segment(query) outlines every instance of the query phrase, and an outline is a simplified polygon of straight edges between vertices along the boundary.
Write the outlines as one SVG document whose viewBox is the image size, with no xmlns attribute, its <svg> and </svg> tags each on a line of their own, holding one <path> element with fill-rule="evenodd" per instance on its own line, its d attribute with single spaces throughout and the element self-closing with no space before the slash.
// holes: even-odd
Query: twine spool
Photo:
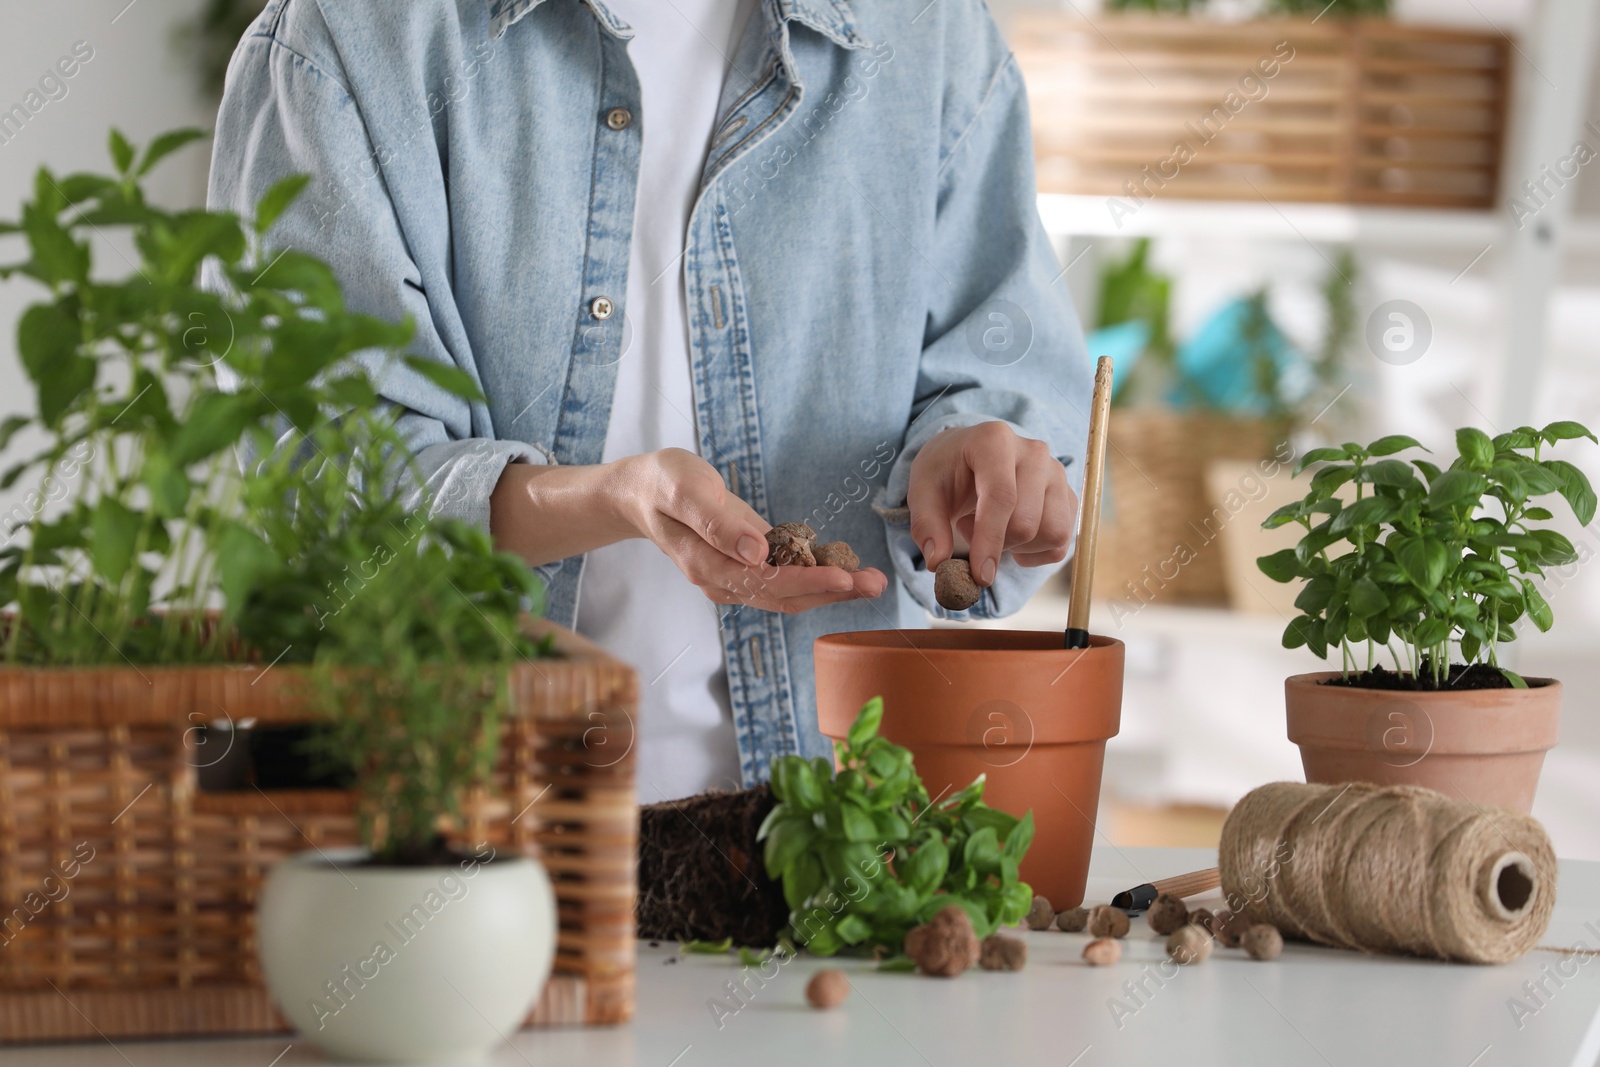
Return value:
<svg viewBox="0 0 1600 1067">
<path fill-rule="evenodd" d="M 1534 947 L 1547 928 L 1554 907 L 1556 859 L 1546 833 L 1536 820 L 1511 810 L 1462 804 L 1432 790 L 1411 786 L 1380 787 L 1364 783 L 1321 785 L 1281 782 L 1257 788 L 1240 800 L 1225 822 L 1219 849 L 1220 879 L 1230 908 L 1252 921 L 1272 923 L 1284 936 L 1373 953 L 1414 955 L 1492 964 L 1516 959 Z"/>
</svg>

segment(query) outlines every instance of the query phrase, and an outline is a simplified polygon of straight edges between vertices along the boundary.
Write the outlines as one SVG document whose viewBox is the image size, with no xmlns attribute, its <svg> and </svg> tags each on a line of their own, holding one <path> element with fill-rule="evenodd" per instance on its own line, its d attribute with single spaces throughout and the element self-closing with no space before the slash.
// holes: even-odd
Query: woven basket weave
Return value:
<svg viewBox="0 0 1600 1067">
<path fill-rule="evenodd" d="M 296 695 L 306 675 L 296 667 L 199 666 L 0 670 L 0 1042 L 265 1032 L 287 1029 L 259 980 L 253 911 L 262 876 L 275 861 L 298 850 L 357 844 L 353 794 L 337 790 L 203 792 L 197 768 L 214 757 L 198 749 L 196 724 L 222 719 L 289 725 L 310 719 Z M 528 1022 L 532 1025 L 617 1023 L 633 1012 L 637 825 L 632 749 L 638 685 L 633 670 L 570 633 L 536 622 L 534 633 L 557 632 L 560 658 L 517 664 L 511 673 L 511 705 L 492 789 L 469 797 L 456 844 L 482 843 L 540 858 L 553 882 L 560 917 L 553 975 Z"/>
<path fill-rule="evenodd" d="M 1270 421 L 1135 408 L 1117 411 L 1110 421 L 1106 510 L 1094 576 L 1095 595 L 1102 601 L 1221 604 L 1228 596 L 1224 554 L 1216 539 L 1231 518 L 1211 501 L 1206 482 L 1207 466 L 1216 459 L 1258 460 L 1267 457 L 1284 437 L 1283 425 Z"/>
</svg>

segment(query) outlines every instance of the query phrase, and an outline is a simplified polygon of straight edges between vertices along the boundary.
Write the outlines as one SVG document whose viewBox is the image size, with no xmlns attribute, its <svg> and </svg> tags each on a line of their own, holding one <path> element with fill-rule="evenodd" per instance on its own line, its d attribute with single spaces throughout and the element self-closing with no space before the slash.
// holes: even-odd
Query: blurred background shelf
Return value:
<svg viewBox="0 0 1600 1067">
<path fill-rule="evenodd" d="M 1241 200 L 1188 200 L 1171 197 L 1146 202 L 1133 214 L 1114 217 L 1104 196 L 1044 193 L 1038 196 L 1040 214 L 1049 233 L 1060 238 L 1202 237 L 1230 239 L 1312 241 L 1404 249 L 1420 244 L 1435 248 L 1477 251 L 1503 236 L 1510 223 L 1504 212 L 1489 210 L 1428 209 Z M 1600 248 L 1600 218 L 1569 230 L 1569 241 L 1587 241 Z"/>
</svg>

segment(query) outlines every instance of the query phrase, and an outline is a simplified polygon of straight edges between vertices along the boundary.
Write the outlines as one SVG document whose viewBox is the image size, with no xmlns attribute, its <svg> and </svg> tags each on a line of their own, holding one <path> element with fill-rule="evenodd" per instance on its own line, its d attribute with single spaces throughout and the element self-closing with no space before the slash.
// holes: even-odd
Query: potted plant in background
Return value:
<svg viewBox="0 0 1600 1067">
<path fill-rule="evenodd" d="M 263 974 L 276 1003 L 299 1032 L 327 1052 L 362 1059 L 425 1061 L 485 1050 L 519 1027 L 547 979 L 555 949 L 556 915 L 550 882 L 541 865 L 525 855 L 499 855 L 484 842 L 468 853 L 449 848 L 440 821 L 459 829 L 463 795 L 484 783 L 496 760 L 506 698 L 506 672 L 454 636 L 466 603 L 443 576 L 449 552 L 465 546 L 453 538 L 431 540 L 419 550 L 397 533 L 388 560 L 330 623 L 314 676 L 315 698 L 328 727 L 314 736 L 325 761 L 354 770 L 363 848 L 304 851 L 275 866 L 261 890 L 257 929 Z M 458 630 L 470 642 L 475 628 L 467 623 Z"/>
<path fill-rule="evenodd" d="M 1342 670 L 1289 677 L 1286 687 L 1289 738 L 1299 745 L 1308 781 L 1422 785 L 1478 803 L 1530 810 L 1545 752 L 1557 742 L 1562 687 L 1554 679 L 1522 678 L 1498 663 L 1498 647 L 1516 638 L 1516 626 L 1524 617 L 1542 632 L 1552 627 L 1552 612 L 1536 581 L 1550 568 L 1578 559 L 1571 541 L 1547 525 L 1554 513 L 1533 501 L 1559 494 L 1583 525 L 1595 516 L 1596 496 L 1581 469 L 1545 454 L 1560 441 L 1596 437 L 1576 422 L 1558 421 L 1539 429 L 1524 427 L 1492 437 L 1467 427 L 1456 433 L 1457 456 L 1443 469 L 1428 460 L 1394 458 L 1420 443 L 1403 435 L 1309 451 L 1298 467 L 1319 464 L 1304 498 L 1281 507 L 1265 522 L 1270 528 L 1298 522 L 1305 530 L 1297 546 L 1259 558 L 1260 570 L 1277 582 L 1306 581 L 1282 640 L 1286 648 L 1306 647 L 1322 658 L 1337 649 Z M 1334 494 L 1353 484 L 1356 498 L 1348 505 Z M 1393 670 L 1378 662 L 1387 650 Z"/>
<path fill-rule="evenodd" d="M 346 1056 L 442 1058 L 482 1049 L 524 1021 L 550 970 L 556 918 L 549 879 L 525 851 L 532 836 L 508 830 L 510 799 L 485 797 L 486 778 L 528 784 L 532 772 L 495 763 L 511 701 L 519 719 L 541 712 L 540 734 L 609 727 L 613 692 L 626 710 L 633 679 L 619 664 L 553 662 L 540 690 L 528 661 L 553 655 L 552 636 L 532 637 L 524 622 L 543 590 L 523 561 L 495 551 L 486 533 L 402 504 L 410 456 L 357 353 L 397 352 L 411 329 L 348 311 L 330 268 L 307 254 L 266 247 L 263 236 L 308 180 L 291 177 L 264 194 L 250 227 L 229 213 L 162 209 L 147 203 L 140 181 L 158 162 L 203 134 L 176 130 L 142 151 L 112 131 L 113 175 L 40 173 L 18 220 L 0 228 L 25 240 L 28 256 L 0 273 L 30 277 L 49 291 L 20 318 L 17 346 L 38 406 L 0 424 L 0 443 L 28 442 L 31 454 L 5 472 L 1 487 L 35 474 L 40 488 L 13 511 L 0 557 L 0 604 L 7 604 L 0 707 L 13 748 L 0 788 L 21 802 L 91 820 L 102 852 L 140 856 L 141 877 L 175 887 L 155 898 L 108 865 L 83 870 L 78 884 L 117 902 L 117 923 L 98 933 L 46 917 L 10 946 L 4 980 L 52 978 L 70 992 L 89 978 L 115 991 L 129 1034 L 172 1033 L 179 1000 L 223 995 L 237 1030 L 274 1025 L 246 953 L 257 942 L 278 1005 L 315 1043 Z M 196 749 L 259 717 L 263 723 L 307 721 L 322 716 L 321 746 L 358 789 L 264 793 L 260 780 L 239 782 L 239 797 L 204 797 Z M 284 818 L 315 847 L 283 864 L 263 905 L 259 939 L 247 920 L 263 862 L 282 851 L 282 838 L 246 828 L 248 861 L 233 851 L 236 819 Z M 633 813 L 629 764 L 607 772 L 608 800 L 591 801 L 582 768 L 568 768 L 573 802 L 612 842 Z M 122 279 L 94 270 L 89 235 L 127 229 L 138 264 Z M 37 1006 L 0 1014 L 0 1037 L 59 1037 L 82 1029 L 70 1021 L 36 1024 Z M 74 728 L 75 764 L 31 777 L 27 761 Z M 412 369 L 467 397 L 477 387 L 457 369 L 405 356 Z M 115 931 L 132 926 L 173 930 L 179 962 Z M 216 269 L 226 295 L 198 285 L 202 263 Z M 367 851 L 338 851 L 358 820 Z M 631 858 L 617 861 L 617 877 L 631 902 Z M 491 834 L 519 848 L 498 858 L 483 841 Z M 529 759 L 533 728 L 520 726 L 517 758 Z M 629 946 L 631 904 L 614 924 Z M 56 783 L 73 801 L 32 796 Z M 584 875 L 597 893 L 613 892 L 606 876 Z"/>
</svg>

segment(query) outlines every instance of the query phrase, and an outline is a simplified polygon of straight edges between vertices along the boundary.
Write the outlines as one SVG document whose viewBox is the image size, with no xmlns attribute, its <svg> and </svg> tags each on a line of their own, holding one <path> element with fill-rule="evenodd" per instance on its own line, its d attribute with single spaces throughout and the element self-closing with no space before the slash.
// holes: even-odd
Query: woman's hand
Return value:
<svg viewBox="0 0 1600 1067">
<path fill-rule="evenodd" d="M 955 530 L 968 542 L 971 571 L 980 585 L 990 585 L 994 580 L 1002 552 L 1009 550 L 1020 565 L 1031 568 L 1064 560 L 1077 518 L 1077 499 L 1067 482 L 1065 470 L 1044 442 L 1018 436 L 1006 423 L 994 421 L 940 432 L 922 448 L 912 464 L 908 497 L 912 533 L 931 571 L 952 555 Z"/>
<path fill-rule="evenodd" d="M 867 568 L 852 575 L 836 567 L 778 567 L 766 563 L 765 532 L 771 527 L 740 498 L 729 492 L 715 469 L 700 457 L 681 449 L 665 449 L 586 468 L 508 464 L 491 500 L 491 531 L 498 547 L 518 553 L 537 566 L 633 537 L 648 537 L 711 600 L 720 604 L 747 604 L 760 609 L 789 614 L 841 601 L 881 595 L 888 583 L 882 572 Z"/>
<path fill-rule="evenodd" d="M 852 574 L 835 567 L 774 566 L 766 563 L 768 547 L 764 534 L 771 527 L 744 501 L 729 491 L 714 467 L 695 454 L 681 449 L 664 449 L 615 462 L 616 494 L 637 534 L 652 540 L 707 597 L 718 604 L 747 604 L 765 610 L 790 614 L 841 601 L 881 595 L 888 581 L 880 571 L 868 569 Z"/>
</svg>

